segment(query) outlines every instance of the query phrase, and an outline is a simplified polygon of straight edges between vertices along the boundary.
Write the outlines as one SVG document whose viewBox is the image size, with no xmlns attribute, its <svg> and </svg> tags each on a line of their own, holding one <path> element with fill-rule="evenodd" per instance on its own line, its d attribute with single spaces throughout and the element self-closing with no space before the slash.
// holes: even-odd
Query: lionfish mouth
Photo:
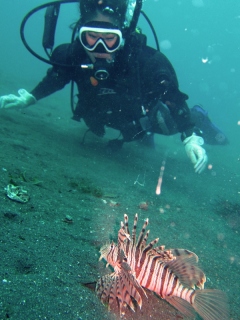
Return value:
<svg viewBox="0 0 240 320">
<path fill-rule="evenodd" d="M 147 295 L 144 288 L 154 292 L 173 306 L 185 316 L 190 317 L 194 317 L 198 313 L 204 320 L 229 320 L 228 306 L 226 296 L 221 290 L 205 290 L 204 285 L 206 278 L 204 273 L 198 266 L 198 258 L 195 253 L 185 249 L 165 249 L 164 245 L 156 246 L 159 239 L 157 238 L 148 243 L 147 242 L 150 230 L 146 230 L 149 220 L 145 220 L 138 238 L 136 234 L 138 215 L 135 215 L 132 234 L 129 233 L 128 220 L 126 213 L 118 233 L 118 244 L 113 242 L 100 248 L 100 259 L 104 259 L 114 270 L 114 272 L 104 276 L 99 279 L 96 285 L 96 294 L 104 304 L 108 304 L 110 309 L 113 305 L 117 303 L 121 317 L 124 316 L 127 307 L 135 311 L 136 307 L 142 308 L 143 297 Z"/>
</svg>

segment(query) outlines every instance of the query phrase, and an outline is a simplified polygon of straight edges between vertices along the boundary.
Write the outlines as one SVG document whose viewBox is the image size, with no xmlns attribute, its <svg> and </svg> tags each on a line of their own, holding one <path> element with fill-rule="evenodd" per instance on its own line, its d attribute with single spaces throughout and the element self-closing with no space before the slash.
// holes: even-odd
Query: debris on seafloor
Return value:
<svg viewBox="0 0 240 320">
<path fill-rule="evenodd" d="M 23 186 L 16 186 L 12 184 L 8 184 L 6 188 L 5 189 L 8 199 L 9 198 L 12 200 L 22 203 L 24 203 L 28 202 L 30 198 L 28 194 L 28 191 L 23 188 Z"/>
<path fill-rule="evenodd" d="M 68 224 L 72 224 L 73 223 L 73 219 L 70 215 L 66 215 L 64 219 L 62 221 Z"/>
<path fill-rule="evenodd" d="M 108 206 L 115 207 L 120 206 L 120 203 L 112 200 L 110 200 L 108 204 L 110 205 Z"/>
<path fill-rule="evenodd" d="M 138 208 L 140 208 L 142 210 L 148 210 L 149 204 L 148 202 L 144 201 L 143 201 L 138 204 Z"/>
</svg>

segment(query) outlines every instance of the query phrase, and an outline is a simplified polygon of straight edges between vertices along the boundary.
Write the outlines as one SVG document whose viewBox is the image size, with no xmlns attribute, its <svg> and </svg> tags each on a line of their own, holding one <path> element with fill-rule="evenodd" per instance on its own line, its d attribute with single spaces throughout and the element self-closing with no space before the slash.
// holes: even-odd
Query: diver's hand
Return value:
<svg viewBox="0 0 240 320">
<path fill-rule="evenodd" d="M 205 149 L 200 146 L 204 144 L 204 142 L 203 138 L 194 134 L 191 136 L 186 138 L 183 142 L 184 143 L 186 152 L 191 161 L 194 165 L 194 168 L 196 173 L 200 173 L 205 169 L 208 159 Z"/>
<path fill-rule="evenodd" d="M 26 90 L 24 89 L 19 89 L 18 92 L 19 96 L 13 95 L 13 94 L 2 96 L 0 98 L 0 109 L 3 108 L 20 107 L 20 108 L 29 106 L 36 103 L 37 101 L 35 97 Z"/>
</svg>

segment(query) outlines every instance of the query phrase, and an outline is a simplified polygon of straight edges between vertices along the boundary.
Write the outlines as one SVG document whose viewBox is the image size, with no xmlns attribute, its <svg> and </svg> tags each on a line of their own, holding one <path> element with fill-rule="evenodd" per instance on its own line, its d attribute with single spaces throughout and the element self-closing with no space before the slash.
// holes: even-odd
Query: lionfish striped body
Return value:
<svg viewBox="0 0 240 320">
<path fill-rule="evenodd" d="M 121 227 L 118 233 L 118 244 L 111 243 L 111 245 L 103 246 L 100 251 L 101 255 L 100 259 L 104 258 L 114 269 L 112 274 L 101 277 L 97 283 L 96 288 L 96 293 L 100 297 L 101 301 L 110 305 L 116 300 L 118 301 L 121 316 L 125 314 L 125 310 L 128 305 L 134 311 L 134 299 L 141 309 L 142 303 L 142 294 L 146 295 L 144 288 L 151 290 L 167 301 L 186 316 L 191 317 L 195 316 L 195 310 L 204 320 L 225 320 L 229 319 L 225 294 L 221 291 L 217 290 L 204 290 L 204 285 L 206 278 L 204 274 L 197 265 L 198 259 L 195 253 L 184 249 L 170 249 L 166 250 L 164 246 L 153 247 L 158 242 L 158 238 L 147 244 L 149 229 L 146 233 L 146 228 L 148 224 L 148 218 L 144 223 L 138 239 L 136 237 L 136 232 L 138 217 L 136 213 L 131 236 L 128 227 L 128 217 L 125 213 L 124 218 L 124 223 L 121 221 Z"/>
</svg>

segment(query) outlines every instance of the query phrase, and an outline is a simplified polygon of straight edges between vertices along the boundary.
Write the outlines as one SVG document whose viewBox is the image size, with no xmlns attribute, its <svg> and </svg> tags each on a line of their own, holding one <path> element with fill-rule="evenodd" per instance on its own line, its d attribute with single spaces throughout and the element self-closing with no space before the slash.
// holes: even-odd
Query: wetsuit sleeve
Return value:
<svg viewBox="0 0 240 320">
<path fill-rule="evenodd" d="M 31 92 L 32 95 L 38 100 L 39 100 L 57 91 L 62 89 L 68 83 L 69 83 L 72 78 L 72 67 L 67 67 L 54 66 L 48 69 L 47 74 L 43 79 Z M 53 52 L 50 61 L 58 63 L 68 65 L 72 62 L 69 61 L 69 54 L 71 50 L 71 44 L 62 44 L 56 48 Z"/>
<path fill-rule="evenodd" d="M 144 86 L 145 96 L 148 102 L 149 109 L 153 108 L 156 104 L 159 99 L 168 106 L 170 113 L 177 125 L 177 130 L 187 136 L 191 135 L 193 132 L 194 125 L 191 120 L 190 111 L 186 102 L 189 96 L 179 90 L 179 86 L 177 78 L 175 71 L 173 67 L 167 58 L 161 53 L 157 51 L 154 52 L 152 51 L 148 60 L 144 66 Z M 151 50 L 150 48 L 147 50 Z"/>
</svg>

